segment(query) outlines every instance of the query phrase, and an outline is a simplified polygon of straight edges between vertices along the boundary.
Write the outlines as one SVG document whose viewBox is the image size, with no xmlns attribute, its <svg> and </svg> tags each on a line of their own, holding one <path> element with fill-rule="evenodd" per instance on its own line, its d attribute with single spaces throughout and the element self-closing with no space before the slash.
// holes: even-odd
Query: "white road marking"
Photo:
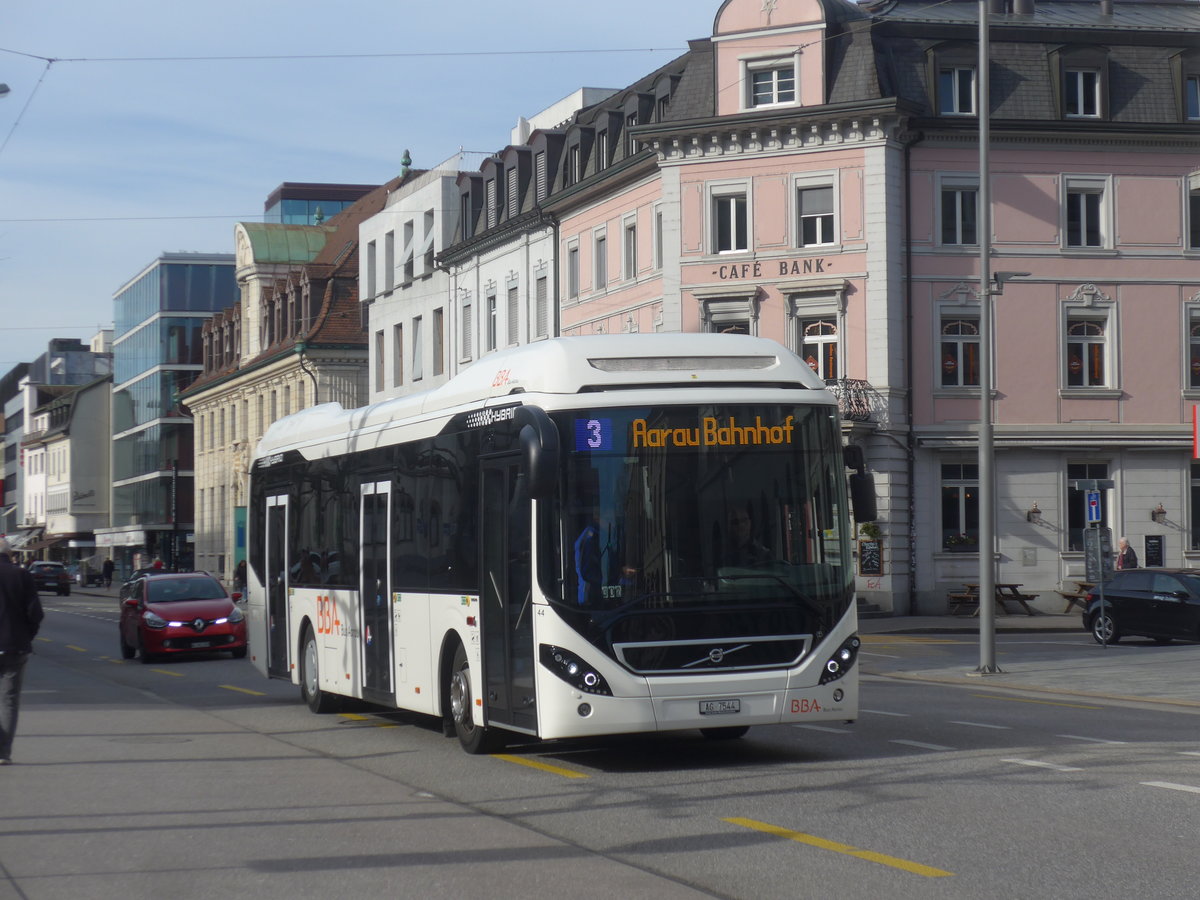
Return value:
<svg viewBox="0 0 1200 900">
<path fill-rule="evenodd" d="M 1200 794 L 1200 787 L 1166 782 L 1142 782 L 1141 784 L 1145 786 L 1155 787 L 1185 792 Z"/>
<path fill-rule="evenodd" d="M 1070 740 L 1074 740 L 1093 743 L 1118 745 L 1125 744 L 1125 741 L 1105 739 L 1090 737 L 1065 734 L 1061 734 L 1056 737 Z"/>
<path fill-rule="evenodd" d="M 910 714 L 901 713 L 897 712 L 871 709 L 860 709 L 860 712 L 895 717 L 910 717 Z"/>
<path fill-rule="evenodd" d="M 937 751 L 950 751 L 956 749 L 952 747 L 909 740 L 896 739 L 889 742 L 892 743 L 922 749 Z"/>
<path fill-rule="evenodd" d="M 1034 760 L 1019 759 L 1013 758 L 1007 758 L 1000 761 L 1004 762 L 1033 767 L 1049 769 L 1055 771 L 1064 772 L 1083 771 L 1078 767 L 1069 766 Z"/>
<path fill-rule="evenodd" d="M 843 734 L 848 734 L 853 733 L 849 730 L 815 725 L 795 724 L 792 727 L 828 733 Z"/>
<path fill-rule="evenodd" d="M 948 723 L 966 726 L 998 730 L 1011 730 L 1011 726 L 1005 726 L 993 724 L 957 720 L 953 720 Z"/>
</svg>

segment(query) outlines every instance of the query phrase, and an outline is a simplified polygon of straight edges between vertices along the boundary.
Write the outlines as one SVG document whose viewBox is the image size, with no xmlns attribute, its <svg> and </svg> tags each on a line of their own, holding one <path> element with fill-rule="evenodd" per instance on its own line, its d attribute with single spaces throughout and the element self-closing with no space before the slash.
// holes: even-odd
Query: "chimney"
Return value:
<svg viewBox="0 0 1200 900">
<path fill-rule="evenodd" d="M 1007 13 L 1008 0 L 988 0 L 988 11 L 989 15 L 1003 15 Z"/>
<path fill-rule="evenodd" d="M 1021 15 L 1033 15 L 1034 11 L 1034 0 L 1014 0 L 1014 14 Z"/>
<path fill-rule="evenodd" d="M 1100 0 L 1100 8 L 1101 16 L 1107 18 L 1111 18 L 1113 14 L 1113 0 Z"/>
</svg>

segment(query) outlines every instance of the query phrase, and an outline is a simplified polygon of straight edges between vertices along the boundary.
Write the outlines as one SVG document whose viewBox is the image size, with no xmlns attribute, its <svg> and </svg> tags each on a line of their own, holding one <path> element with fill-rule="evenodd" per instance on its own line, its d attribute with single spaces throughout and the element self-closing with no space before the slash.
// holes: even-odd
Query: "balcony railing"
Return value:
<svg viewBox="0 0 1200 900">
<path fill-rule="evenodd" d="M 826 387 L 838 399 L 839 413 L 845 421 L 863 422 L 873 421 L 872 411 L 878 396 L 868 381 L 855 379 L 826 379 Z"/>
</svg>

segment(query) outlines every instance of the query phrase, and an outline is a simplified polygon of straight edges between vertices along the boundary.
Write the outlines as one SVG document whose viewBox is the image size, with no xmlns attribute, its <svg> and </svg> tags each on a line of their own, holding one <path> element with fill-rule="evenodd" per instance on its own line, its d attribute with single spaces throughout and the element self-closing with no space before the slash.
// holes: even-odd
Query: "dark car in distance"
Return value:
<svg viewBox="0 0 1200 900">
<path fill-rule="evenodd" d="M 230 595 L 216 578 L 204 572 L 144 574 L 133 577 L 120 588 L 119 640 L 122 657 L 129 660 L 139 653 L 143 662 L 151 662 L 156 658 L 186 654 L 231 651 L 235 658 L 244 658 L 247 652 L 247 633 L 244 612 L 235 604 L 240 594 Z"/>
<path fill-rule="evenodd" d="M 65 565 L 59 562 L 45 561 L 35 561 L 29 565 L 29 570 L 39 591 L 54 591 L 63 596 L 69 596 L 71 591 L 71 577 Z"/>
<path fill-rule="evenodd" d="M 1082 623 L 1098 643 L 1115 643 L 1125 636 L 1144 636 L 1164 644 L 1174 639 L 1200 641 L 1200 569 L 1131 569 L 1116 572 L 1110 580 L 1088 592 Z M 1101 587 L 1103 588 L 1104 608 L 1101 613 Z"/>
</svg>

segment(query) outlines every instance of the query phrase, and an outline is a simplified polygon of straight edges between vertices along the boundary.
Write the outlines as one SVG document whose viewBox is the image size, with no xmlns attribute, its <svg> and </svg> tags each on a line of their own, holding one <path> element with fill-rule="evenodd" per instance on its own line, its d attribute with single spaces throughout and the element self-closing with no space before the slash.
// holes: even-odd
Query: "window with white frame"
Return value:
<svg viewBox="0 0 1200 900">
<path fill-rule="evenodd" d="M 954 462 L 941 463 L 941 519 L 942 549 L 950 551 L 978 551 L 979 527 L 979 479 L 977 462 Z"/>
<path fill-rule="evenodd" d="M 664 216 L 661 207 L 656 205 L 654 209 L 653 264 L 655 270 L 659 270 L 663 268 L 664 261 L 663 257 L 664 251 Z"/>
<path fill-rule="evenodd" d="M 799 321 L 801 356 L 818 377 L 826 381 L 834 381 L 839 378 L 838 351 L 838 326 L 833 316 L 817 318 L 804 318 Z"/>
<path fill-rule="evenodd" d="M 1108 317 L 1103 311 L 1069 312 L 1066 322 L 1065 349 L 1065 383 L 1067 387 L 1105 387 L 1109 385 L 1108 359 Z"/>
<path fill-rule="evenodd" d="M 534 336 L 539 338 L 548 336 L 549 323 L 548 279 L 545 275 L 539 275 L 535 281 L 535 311 L 534 315 L 535 327 Z"/>
<path fill-rule="evenodd" d="M 1185 115 L 1188 120 L 1200 120 L 1200 75 L 1189 75 L 1185 81 Z"/>
<path fill-rule="evenodd" d="M 1188 329 L 1189 333 L 1188 348 L 1188 373 L 1187 382 L 1190 389 L 1200 389 L 1200 309 L 1194 309 L 1190 312 Z"/>
<path fill-rule="evenodd" d="M 978 245 L 978 183 L 966 183 L 959 180 L 946 180 L 941 183 L 940 192 L 940 231 L 942 245 L 961 246 Z"/>
<path fill-rule="evenodd" d="M 606 235 L 603 231 L 594 235 L 593 250 L 593 282 L 595 290 L 601 290 L 605 288 L 608 282 L 607 267 L 607 250 Z"/>
<path fill-rule="evenodd" d="M 461 315 L 462 359 L 471 359 L 473 344 L 472 340 L 473 322 L 473 313 L 472 296 L 469 291 L 463 291 L 461 305 Z"/>
<path fill-rule="evenodd" d="M 717 253 L 744 252 L 749 247 L 747 197 L 744 191 L 721 190 L 713 192 L 711 204 L 712 222 L 711 238 L 713 251 Z"/>
<path fill-rule="evenodd" d="M 412 380 L 416 381 L 423 378 L 423 338 L 422 317 L 417 316 L 412 320 L 412 346 L 411 350 Z"/>
<path fill-rule="evenodd" d="M 1094 69 L 1066 69 L 1063 78 L 1063 107 L 1066 117 L 1098 117 L 1100 113 L 1100 72 Z"/>
<path fill-rule="evenodd" d="M 374 298 L 377 292 L 377 248 L 376 241 L 370 241 L 367 246 L 366 263 L 366 277 L 367 299 Z"/>
<path fill-rule="evenodd" d="M 626 157 L 632 156 L 637 150 L 637 146 L 632 133 L 632 129 L 638 125 L 638 118 L 636 113 L 631 113 L 626 116 L 624 132 L 624 152 Z"/>
<path fill-rule="evenodd" d="M 797 99 L 797 69 L 795 57 L 760 60 L 751 60 L 743 61 L 746 91 L 745 104 L 747 108 L 758 108 L 776 105 L 795 104 Z"/>
<path fill-rule="evenodd" d="M 567 254 L 566 277 L 567 282 L 566 286 L 568 299 L 578 299 L 580 288 L 580 256 L 578 243 L 574 243 L 568 247 Z"/>
<path fill-rule="evenodd" d="M 423 253 L 423 266 L 425 275 L 431 275 L 434 269 L 436 256 L 435 211 L 431 209 L 424 212 Z"/>
<path fill-rule="evenodd" d="M 394 231 L 388 231 L 385 235 L 385 265 L 384 279 L 385 291 L 390 291 L 394 289 L 395 285 L 395 235 Z"/>
<path fill-rule="evenodd" d="M 444 314 L 442 308 L 438 308 L 433 311 L 432 331 L 433 375 L 438 377 L 444 373 Z"/>
<path fill-rule="evenodd" d="M 803 247 L 836 244 L 834 206 L 834 191 L 831 185 L 823 186 L 800 186 L 797 191 L 798 233 L 798 246 Z"/>
<path fill-rule="evenodd" d="M 506 309 L 507 331 L 507 345 L 514 345 L 519 344 L 519 286 L 515 282 L 507 287 L 507 305 Z"/>
<path fill-rule="evenodd" d="M 597 134 L 596 143 L 596 171 L 601 171 L 608 167 L 609 153 L 609 131 L 603 130 Z"/>
<path fill-rule="evenodd" d="M 1195 250 L 1200 250 L 1200 173 L 1193 173 L 1189 179 L 1188 206 L 1188 249 Z"/>
<path fill-rule="evenodd" d="M 385 353 L 385 332 L 381 330 L 375 333 L 375 347 L 374 360 L 375 366 L 374 379 L 376 391 L 382 391 L 384 387 L 384 370 L 386 358 Z M 271 421 L 274 421 L 276 417 L 274 408 L 271 412 Z M 274 393 L 272 393 L 272 406 L 274 406 Z"/>
<path fill-rule="evenodd" d="M 471 193 L 463 193 L 460 197 L 460 236 L 465 240 L 473 236 L 474 232 L 474 225 L 472 211 Z"/>
<path fill-rule="evenodd" d="M 403 285 L 411 284 L 415 276 L 415 264 L 414 260 L 415 248 L 414 244 L 415 230 L 414 222 L 410 220 L 404 223 L 403 232 L 404 243 L 402 248 L 403 262 Z"/>
<path fill-rule="evenodd" d="M 955 314 L 943 314 L 940 324 L 940 382 L 942 387 L 976 387 L 980 385 L 980 345 L 979 322 L 978 317 Z"/>
<path fill-rule="evenodd" d="M 962 66 L 941 66 L 938 70 L 937 92 L 938 110 L 940 115 L 956 115 L 971 116 L 975 115 L 976 71 L 974 67 Z"/>
<path fill-rule="evenodd" d="M 491 351 L 496 349 L 498 336 L 498 317 L 497 298 L 495 293 L 490 293 L 487 297 L 486 306 L 487 304 L 485 327 L 486 332 L 485 339 L 486 350 Z"/>
<path fill-rule="evenodd" d="M 569 147 L 568 151 L 567 166 L 565 174 L 565 184 L 569 186 L 578 182 L 581 178 L 581 152 L 579 144 L 576 143 Z"/>
<path fill-rule="evenodd" d="M 718 294 L 711 296 L 699 296 L 701 308 L 701 329 L 707 333 L 738 334 L 757 335 L 757 327 L 759 300 L 756 292 L 741 296 L 722 296 Z"/>
<path fill-rule="evenodd" d="M 1065 221 L 1065 246 L 1069 248 L 1102 248 L 1108 245 L 1107 179 L 1067 176 L 1064 181 L 1065 189 L 1064 205 Z"/>
<path fill-rule="evenodd" d="M 623 221 L 622 272 L 624 280 L 634 280 L 637 275 L 637 226 L 635 218 L 630 218 Z"/>
</svg>

